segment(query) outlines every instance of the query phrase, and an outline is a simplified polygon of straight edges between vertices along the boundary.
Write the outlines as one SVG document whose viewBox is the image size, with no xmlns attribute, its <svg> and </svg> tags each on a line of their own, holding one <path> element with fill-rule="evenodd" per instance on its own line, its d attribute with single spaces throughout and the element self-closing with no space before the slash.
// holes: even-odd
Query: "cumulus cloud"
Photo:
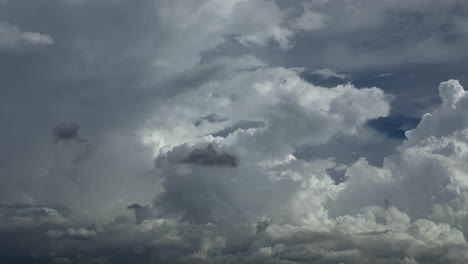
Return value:
<svg viewBox="0 0 468 264">
<path fill-rule="evenodd" d="M 390 93 L 423 102 L 428 91 L 411 73 L 406 64 L 417 65 L 426 77 L 444 79 L 443 75 L 425 73 L 423 64 L 462 60 L 458 53 L 465 41 L 464 2 L 411 0 L 406 2 L 245 0 L 169 1 L 152 0 L 58 1 L 0 0 L 0 14 L 8 14 L 8 21 L 0 24 L 1 111 L 0 204 L 0 232 L 0 262 L 11 263 L 368 263 L 409 264 L 435 263 L 462 264 L 468 260 L 466 187 L 467 95 L 460 83 L 452 79 L 439 85 L 440 97 L 419 108 L 422 103 L 411 105 L 411 115 L 430 109 L 415 128 L 402 124 L 407 116 L 394 116 L 403 112 Z M 16 52 L 22 49 L 49 45 L 43 52 Z M 396 72 L 391 78 L 375 78 L 379 73 Z M 387 65 L 399 65 L 401 69 L 387 69 Z M 68 207 L 55 206 L 59 201 Z"/>
<path fill-rule="evenodd" d="M 442 105 L 433 114 L 424 116 L 417 128 L 407 133 L 407 140 L 398 148 L 399 152 L 386 158 L 382 167 L 374 167 L 362 158 L 350 166 L 339 169 L 345 172 L 346 180 L 337 183 L 331 179 L 327 172 L 337 164 L 332 160 L 317 161 L 312 164 L 291 158 L 282 161 L 271 155 L 264 156 L 258 159 L 252 158 L 245 162 L 241 158 L 238 172 L 224 169 L 211 170 L 191 167 L 180 167 L 168 164 L 162 167 L 164 177 L 163 192 L 155 201 L 154 207 L 159 211 L 158 217 L 175 217 L 183 222 L 203 224 L 215 223 L 224 226 L 233 221 L 238 222 L 257 223 L 255 232 L 259 235 L 265 232 L 278 241 L 282 241 L 282 246 L 257 248 L 257 256 L 266 256 L 305 262 L 310 261 L 313 254 L 321 264 L 333 260 L 349 263 L 373 262 L 378 259 L 392 263 L 418 263 L 423 255 L 431 256 L 431 260 L 458 263 L 467 257 L 461 253 L 466 245 L 464 233 L 466 229 L 464 217 L 466 211 L 462 175 L 463 165 L 457 165 L 457 160 L 463 160 L 463 151 L 464 107 L 465 92 L 458 82 L 451 80 L 440 85 L 440 93 L 443 100 Z M 347 241 L 358 247 L 356 251 L 338 253 L 331 251 L 318 257 L 307 241 L 307 250 L 296 244 L 292 245 L 285 242 L 304 230 L 324 233 L 330 236 L 339 235 L 338 241 Z M 200 138 L 195 141 L 206 141 L 234 151 L 243 144 L 244 137 L 238 132 L 225 138 Z M 384 245 L 400 244 L 406 246 L 380 251 L 373 247 L 373 243 Z M 267 135 L 268 125 L 251 131 L 247 136 Z M 265 116 L 265 124 L 272 122 L 271 116 Z M 249 188 L 249 186 L 262 186 L 261 191 Z M 249 196 L 249 204 L 242 200 L 241 196 Z M 349 105 L 352 99 L 348 96 L 344 105 Z M 289 142 L 283 139 L 283 150 Z M 353 122 L 363 122 L 358 118 L 353 118 Z M 246 149 L 253 146 L 250 140 Z M 254 208 L 255 213 L 251 212 L 249 206 Z M 281 187 L 281 198 L 278 191 Z M 185 151 L 190 154 L 190 148 Z"/>
<path fill-rule="evenodd" d="M 211 83 L 194 91 L 190 90 L 175 97 L 159 110 L 167 112 L 168 116 L 152 119 L 153 133 L 165 139 L 165 147 L 155 145 L 157 173 L 162 179 L 162 193 L 158 195 L 153 203 L 160 217 L 171 216 L 192 223 L 230 223 L 238 221 L 259 221 L 262 216 L 284 223 L 291 221 L 295 223 L 309 222 L 318 228 L 327 218 L 327 213 L 323 206 L 323 202 L 335 195 L 339 188 L 325 171 L 336 166 L 334 161 L 324 160 L 309 164 L 295 159 L 292 155 L 296 148 L 305 143 L 316 145 L 325 143 L 337 135 L 348 136 L 360 133 L 368 120 L 388 115 L 390 98 L 377 88 L 355 88 L 352 84 L 340 85 L 331 89 L 313 85 L 303 80 L 299 75 L 301 69 L 270 68 L 264 67 L 258 69 L 231 69 L 222 83 Z M 192 116 L 198 116 L 209 109 L 227 118 L 229 122 L 205 124 L 203 128 L 191 126 L 191 116 L 184 116 L 189 108 Z M 176 111 L 169 111 L 174 104 L 182 106 Z M 215 132 L 207 134 L 211 124 Z M 261 121 L 242 121 L 248 118 Z M 224 125 L 224 129 L 218 130 L 220 125 Z"/>
<path fill-rule="evenodd" d="M 345 184 L 349 186 L 340 195 L 338 202 L 341 212 L 348 211 L 352 207 L 369 205 L 386 198 L 413 218 L 428 218 L 450 224 L 466 232 L 466 226 L 464 218 L 467 209 L 465 199 L 466 186 L 462 171 L 466 168 L 462 161 L 465 154 L 465 141 L 466 119 L 463 114 L 465 106 L 465 91 L 458 81 L 452 80 L 441 83 L 439 89 L 443 104 L 431 114 L 426 114 L 416 128 L 405 133 L 408 139 L 398 148 L 399 153 L 386 158 L 382 168 L 371 167 L 363 160 L 359 161 L 346 171 L 349 179 Z M 411 198 L 420 197 L 416 200 Z M 354 190 L 359 188 L 359 192 Z"/>
<path fill-rule="evenodd" d="M 169 260 L 174 263 L 218 263 L 228 261 L 232 263 L 282 263 L 286 262 L 303 263 L 374 263 L 462 263 L 466 258 L 466 244 L 461 233 L 443 224 L 436 224 L 427 220 L 410 221 L 408 216 L 393 207 L 386 209 L 375 207 L 368 207 L 355 217 L 347 216 L 336 219 L 328 232 L 314 230 L 305 226 L 279 225 L 265 221 L 250 224 L 222 225 L 213 224 L 201 225 L 182 223 L 169 219 L 158 219 L 146 220 L 139 225 L 115 224 L 106 224 L 95 227 L 96 231 L 84 228 L 62 226 L 63 231 L 49 231 L 35 234 L 19 232 L 14 233 L 19 238 L 29 237 L 22 244 L 16 239 L 9 243 L 1 243 L 7 251 L 0 253 L 4 259 L 15 261 L 21 259 L 34 263 L 60 261 L 78 262 L 125 263 L 129 261 L 136 262 L 159 262 Z M 18 251 L 35 246 L 35 251 Z M 2 231 L 2 235 L 11 235 Z"/>
<path fill-rule="evenodd" d="M 280 159 L 293 152 L 294 148 L 306 143 L 315 144 L 323 143 L 336 135 L 349 135 L 356 134 L 366 121 L 388 115 L 390 98 L 377 88 L 356 89 L 352 84 L 340 85 L 331 89 L 313 85 L 303 80 L 299 75 L 300 69 L 270 68 L 261 68 L 254 70 L 230 70 L 223 83 L 217 82 L 203 86 L 196 90 L 181 94 L 166 105 L 162 105 L 158 111 L 164 111 L 170 113 L 171 117 L 166 116 L 154 119 L 151 123 L 155 128 L 152 133 L 164 138 L 167 146 L 173 146 L 187 142 L 198 141 L 200 137 L 209 134 L 223 136 L 227 136 L 221 144 L 227 146 L 232 145 L 232 154 L 240 156 L 247 155 L 256 159 L 268 159 L 274 156 Z M 214 110 L 231 121 L 232 125 L 219 129 L 219 124 L 215 124 L 211 133 L 206 133 L 211 129 L 207 126 L 202 129 L 187 126 L 189 116 L 184 116 L 189 108 L 192 115 L 199 116 L 198 112 L 204 113 L 207 109 Z M 170 109 L 172 104 L 185 105 L 176 111 Z M 221 140 L 216 138 L 202 137 L 202 140 L 212 141 Z M 174 134 L 173 130 L 179 131 L 180 137 Z M 250 119 L 256 122 L 241 121 Z M 185 142 L 179 140 L 183 135 Z M 254 144 L 259 149 L 251 148 Z M 375 104 L 370 101 L 379 102 Z"/>
</svg>

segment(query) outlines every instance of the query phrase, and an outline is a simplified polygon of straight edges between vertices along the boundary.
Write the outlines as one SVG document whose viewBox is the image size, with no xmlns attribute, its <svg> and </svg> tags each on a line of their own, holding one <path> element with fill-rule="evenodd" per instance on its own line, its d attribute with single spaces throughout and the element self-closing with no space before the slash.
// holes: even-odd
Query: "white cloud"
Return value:
<svg viewBox="0 0 468 264">
<path fill-rule="evenodd" d="M 198 223 L 212 222 L 225 227 L 239 222 L 272 221 L 265 229 L 265 235 L 276 242 L 276 246 L 257 248 L 254 255 L 259 258 L 296 255 L 296 247 L 284 242 L 298 239 L 299 233 L 320 232 L 331 235 L 337 231 L 341 239 L 349 238 L 358 250 L 345 253 L 330 252 L 321 256 L 323 260 L 331 258 L 351 262 L 377 258 L 378 254 L 400 256 L 400 263 L 414 263 L 421 256 L 434 254 L 433 259 L 443 259 L 448 263 L 462 263 L 467 256 L 441 253 L 445 247 L 458 252 L 467 246 L 465 240 L 467 207 L 466 198 L 468 182 L 465 178 L 468 137 L 466 132 L 468 125 L 464 112 L 468 106 L 466 93 L 458 82 L 451 80 L 440 85 L 440 93 L 444 103 L 432 114 L 424 117 L 416 129 L 407 133 L 408 139 L 399 148 L 399 153 L 387 157 L 382 168 L 369 165 L 365 159 L 361 159 L 345 170 L 348 181 L 336 186 L 325 171 L 337 165 L 333 160 L 300 161 L 288 155 L 296 144 L 327 142 L 334 134 L 356 133 L 365 121 L 388 113 L 386 96 L 377 89 L 357 89 L 349 85 L 327 89 L 306 83 L 298 77 L 297 70 L 262 67 L 255 70 L 232 71 L 222 86 L 215 83 L 176 97 L 177 104 L 191 109 L 194 117 L 182 115 L 188 112 L 182 107 L 168 116 L 175 130 L 157 132 L 161 135 L 169 134 L 174 138 L 181 132 L 179 139 L 166 141 L 170 145 L 160 153 L 160 158 L 173 153 L 182 142 L 190 142 L 178 156 L 208 144 L 239 158 L 239 164 L 230 168 L 185 165 L 176 163 L 162 165 L 160 173 L 164 178 L 163 191 L 154 204 L 162 217 L 173 217 Z M 193 139 L 186 135 L 197 135 L 197 128 L 188 126 L 195 116 L 201 116 L 208 109 L 227 117 L 228 121 L 245 119 L 262 120 L 267 126 L 237 131 L 224 138 L 203 137 L 210 129 L 209 125 Z M 301 251 L 301 258 L 316 253 L 309 243 Z M 378 252 L 374 245 L 405 245 Z M 311 129 L 307 123 L 319 124 L 320 129 Z M 322 119 L 308 119 L 318 113 L 322 113 Z M 300 118 L 301 123 L 295 123 L 293 118 Z M 241 94 L 249 94 L 249 98 L 242 97 Z M 308 115 L 299 115 L 302 110 Z M 214 123 L 212 129 L 221 124 Z M 327 120 L 327 114 L 334 117 Z M 280 135 L 294 135 L 285 138 Z M 205 97 L 209 93 L 217 95 Z M 373 105 L 379 106 L 372 111 Z"/>
<path fill-rule="evenodd" d="M 205 223 L 210 222 L 254 221 L 263 216 L 282 222 L 305 223 L 318 228 L 329 220 L 323 203 L 337 194 L 339 188 L 325 171 L 337 165 L 334 161 L 319 161 L 310 163 L 293 159 L 291 155 L 297 147 L 306 144 L 316 145 L 325 143 L 335 136 L 357 135 L 368 120 L 388 115 L 390 98 L 377 88 L 366 88 L 358 89 L 349 84 L 328 88 L 313 85 L 303 80 L 299 75 L 302 69 L 271 68 L 263 65 L 252 69 L 249 62 L 243 69 L 236 59 L 224 60 L 215 66 L 227 69 L 221 81 L 215 80 L 200 87 L 196 90 L 189 90 L 173 98 L 154 111 L 167 113 L 163 116 L 158 115 L 150 122 L 146 131 L 151 136 L 143 138 L 145 143 L 153 143 L 157 156 L 158 174 L 162 178 L 164 190 L 156 200 L 156 206 L 160 207 L 162 215 L 178 214 L 185 220 Z M 237 129 L 218 137 L 211 135 L 227 127 L 234 127 L 242 120 L 253 121 L 263 125 Z M 227 120 L 220 122 L 207 122 L 199 126 L 193 125 L 196 120 L 210 113 L 215 113 Z M 192 153 L 197 153 L 196 163 Z M 230 64 L 237 65 L 233 70 Z"/>
<path fill-rule="evenodd" d="M 312 85 L 299 77 L 300 69 L 293 69 L 261 67 L 256 69 L 229 69 L 229 63 L 223 81 L 215 80 L 195 90 L 191 90 L 179 95 L 154 111 L 166 112 L 166 116 L 156 118 L 150 122 L 155 129 L 151 133 L 155 135 L 168 146 L 174 146 L 187 142 L 197 142 L 201 136 L 216 132 L 229 125 L 241 120 L 260 121 L 266 125 L 257 129 L 241 130 L 227 136 L 220 144 L 229 148 L 245 160 L 257 161 L 283 157 L 293 152 L 295 148 L 303 144 L 321 144 L 336 135 L 352 135 L 358 133 L 359 129 L 367 120 L 385 116 L 389 113 L 389 98 L 380 90 L 376 88 L 357 89 L 350 84 L 337 86 L 331 89 Z M 210 113 L 215 113 L 230 120 L 228 123 L 217 123 L 199 127 L 193 126 L 193 122 Z M 214 64 L 220 69 L 223 65 Z"/>
<path fill-rule="evenodd" d="M 382 167 L 373 166 L 363 158 L 352 164 L 343 164 L 333 155 L 310 161 L 300 160 L 292 155 L 302 144 L 349 153 L 351 144 L 341 145 L 346 139 L 373 142 L 378 150 L 382 141 L 366 138 L 376 135 L 365 128 L 368 121 L 389 115 L 391 97 L 376 87 L 359 89 L 350 83 L 329 88 L 311 84 L 300 77 L 304 68 L 273 67 L 253 56 L 211 58 L 201 62 L 203 54 L 230 40 L 237 41 L 247 50 L 274 45 L 284 50 L 293 48 L 296 34 L 302 31 L 318 30 L 344 17 L 328 19 L 316 5 L 301 10 L 284 7 L 281 2 L 260 0 L 196 1 L 148 1 L 134 7 L 138 16 L 155 2 L 158 10 L 142 16 L 144 23 L 117 30 L 112 26 L 100 28 L 95 34 L 76 36 L 65 29 L 59 39 L 70 38 L 73 54 L 67 62 L 79 59 L 60 79 L 38 80 L 46 84 L 59 83 L 59 94 L 64 94 L 62 84 L 80 85 L 78 99 L 68 101 L 41 86 L 49 97 L 54 97 L 47 112 L 89 121 L 83 133 L 97 134 L 95 156 L 81 167 L 68 168 L 76 153 L 72 146 L 57 147 L 52 156 L 50 146 L 40 147 L 19 163 L 28 169 L 12 175 L 3 172 L 13 197 L 19 197 L 16 187 L 29 195 L 27 201 L 51 200 L 60 201 L 78 209 L 73 219 L 47 206 L 6 207 L 0 211 L 0 231 L 7 239 L 0 246 L 25 255 L 48 257 L 64 263 L 117 263 L 122 260 L 131 262 L 218 263 L 378 263 L 391 264 L 440 263 L 455 264 L 466 263 L 467 196 L 468 181 L 465 176 L 468 145 L 467 95 L 459 83 L 452 80 L 439 86 L 443 104 L 436 112 L 426 115 L 416 129 L 407 133 L 407 139 L 394 155 L 387 157 Z M 51 45 L 54 40 L 48 35 L 24 31 L 5 22 L 0 26 L 1 46 L 11 48 L 20 45 Z M 95 223 L 93 218 L 108 218 L 124 211 L 130 201 L 144 204 L 135 225 L 124 215 L 113 221 Z M 124 34 L 154 27 L 153 14 L 158 20 L 155 40 L 136 33 L 135 41 L 111 47 L 115 40 L 130 39 Z M 331 169 L 344 171 L 348 179 L 339 185 L 327 174 Z M 324 77 L 346 79 L 346 75 L 325 68 L 313 72 Z M 68 53 L 52 54 L 61 62 L 46 73 L 69 66 L 62 62 Z M 124 9 L 114 0 L 112 17 L 119 21 Z M 364 16 L 349 28 L 374 27 Z M 84 11 L 91 0 L 73 6 L 91 17 L 99 12 L 91 14 Z M 141 129 L 142 142 L 135 142 L 135 127 Z M 50 135 L 34 134 L 34 140 L 42 142 Z M 82 67 L 89 67 L 90 72 L 73 75 Z M 38 107 L 29 107 L 24 115 L 31 116 Z M 361 10 L 357 1 L 348 1 L 355 10 Z M 149 52 L 139 47 L 158 46 Z M 147 69 L 147 60 L 152 60 L 154 68 Z M 15 177 L 32 171 L 32 177 Z M 31 81 L 39 69 L 32 67 Z M 25 137 L 30 137 L 30 130 L 24 128 Z M 77 31 L 84 32 L 91 29 L 76 27 Z M 13 160 L 22 155 L 12 151 Z M 44 119 L 34 115 L 40 124 Z M 92 22 L 90 28 L 101 24 Z M 153 169 L 153 156 L 157 166 Z"/>
<path fill-rule="evenodd" d="M 294 14 L 289 9 L 281 8 L 275 1 L 267 0 L 214 0 L 202 1 L 198 0 L 189 2 L 177 0 L 169 2 L 157 0 L 157 10 L 161 25 L 171 34 L 167 37 L 168 41 L 162 40 L 159 45 L 161 50 L 154 62 L 157 71 L 180 72 L 189 68 L 199 62 L 201 53 L 208 51 L 233 38 L 243 45 L 249 47 L 259 47 L 278 46 L 282 51 L 290 49 L 294 46 L 294 37 L 297 33 L 323 27 L 322 16 L 307 9 L 303 11 L 295 10 Z M 302 14 L 297 18 L 293 15 L 298 12 Z"/>
<path fill-rule="evenodd" d="M 312 71 L 312 74 L 317 75 L 325 79 L 334 78 L 342 79 L 346 79 L 349 78 L 348 75 L 344 74 L 337 73 L 334 71 L 330 69 L 326 68 L 321 68 L 323 69 L 320 69 Z"/>
<path fill-rule="evenodd" d="M 398 148 L 399 153 L 385 158 L 383 169 L 370 166 L 363 160 L 357 162 L 346 171 L 349 179 L 345 184 L 345 188 L 340 194 L 333 208 L 340 213 L 353 211 L 349 208 L 357 208 L 369 205 L 380 205 L 384 199 L 388 199 L 390 203 L 406 213 L 413 219 L 424 218 L 448 224 L 462 230 L 466 235 L 467 230 L 466 217 L 468 210 L 467 196 L 468 190 L 468 183 L 465 172 L 467 168 L 465 161 L 468 155 L 468 121 L 466 116 L 468 97 L 458 81 L 451 80 L 440 84 L 439 90 L 443 101 L 441 106 L 431 114 L 426 114 L 416 128 L 406 133 L 408 139 Z"/>
</svg>

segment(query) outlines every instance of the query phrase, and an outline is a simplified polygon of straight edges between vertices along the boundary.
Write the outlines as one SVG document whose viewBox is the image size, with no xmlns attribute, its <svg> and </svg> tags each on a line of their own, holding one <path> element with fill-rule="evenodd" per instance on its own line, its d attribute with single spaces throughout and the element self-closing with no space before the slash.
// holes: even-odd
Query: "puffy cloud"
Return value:
<svg viewBox="0 0 468 264">
<path fill-rule="evenodd" d="M 256 155 L 255 159 L 269 159 L 273 156 L 280 158 L 292 153 L 296 147 L 306 143 L 313 144 L 324 143 L 336 135 L 352 135 L 357 133 L 367 120 L 385 116 L 389 113 L 389 97 L 377 88 L 356 89 L 352 84 L 340 85 L 331 89 L 310 84 L 299 77 L 300 69 L 271 68 L 262 67 L 254 70 L 228 70 L 228 74 L 223 82 L 213 82 L 177 96 L 166 104 L 161 106 L 157 111 L 163 111 L 169 115 L 152 120 L 150 124 L 154 127 L 147 138 L 148 142 L 163 138 L 166 146 L 173 146 L 187 142 L 199 141 L 198 137 L 210 134 L 217 136 L 227 136 L 221 145 L 231 145 L 234 149 L 232 154 L 240 156 L 246 155 L 251 156 Z M 192 120 L 201 116 L 209 110 L 229 119 L 227 123 L 208 124 L 202 127 L 191 127 Z M 177 109 L 170 109 L 173 104 L 184 106 Z M 214 141 L 222 140 L 215 136 Z M 247 122 L 242 120 L 251 120 L 256 122 Z M 259 149 L 251 148 L 255 144 Z M 206 136 L 203 140 L 211 141 Z M 268 146 L 269 150 L 261 149 Z M 159 153 L 159 147 L 154 152 Z M 216 133 L 223 130 L 221 134 Z"/>
<path fill-rule="evenodd" d="M 403 263 L 466 263 L 466 157 L 466 95 L 459 83 L 450 80 L 440 86 L 442 105 L 434 112 L 423 117 L 417 129 L 407 132 L 407 140 L 396 150 L 392 149 L 403 139 L 388 138 L 369 123 L 389 116 L 392 96 L 371 84 L 363 86 L 355 72 L 340 74 L 349 70 L 411 62 L 437 62 L 451 60 L 464 42 L 463 16 L 450 10 L 456 5 L 461 11 L 466 6 L 459 1 L 430 1 L 429 7 L 421 9 L 422 0 L 401 2 L 349 1 L 270 1 L 266 0 L 194 1 L 125 0 L 93 1 L 48 1 L 3 0 L 0 9 L 15 26 L 3 22 L 0 27 L 10 38 L 0 52 L 1 83 L 0 114 L 2 153 L 0 160 L 0 202 L 25 202 L 42 205 L 5 206 L 0 209 L 0 259 L 7 263 Z M 316 74 L 341 78 L 355 76 L 353 83 L 321 86 L 310 80 L 310 69 L 321 69 Z M 21 45 L 55 44 L 39 53 L 16 53 L 9 47 L 13 34 Z M 71 215 L 45 201 L 60 201 L 74 209 Z M 92 142 L 93 156 L 86 154 L 87 142 Z M 56 143 L 50 142 L 50 127 Z M 378 73 L 395 71 L 377 68 Z M 66 125 L 60 120 L 77 120 Z"/>
<path fill-rule="evenodd" d="M 466 93 L 461 86 L 458 81 L 451 80 L 440 84 L 439 90 L 443 100 L 442 105 L 431 114 L 426 114 L 416 128 L 405 133 L 408 139 L 398 148 L 399 153 L 385 158 L 383 169 L 371 166 L 361 159 L 347 170 L 346 174 L 349 178 L 344 189 L 336 203 L 339 212 L 350 212 L 352 208 L 379 203 L 384 199 L 388 199 L 391 204 L 400 208 L 414 219 L 421 218 L 427 218 L 449 224 L 460 229 L 466 233 L 466 222 L 465 217 L 467 210 L 466 198 L 467 182 L 463 173 L 466 169 L 464 162 L 466 155 L 466 130 L 467 124 L 465 115 L 463 114 L 466 110 Z"/>
<path fill-rule="evenodd" d="M 163 180 L 163 192 L 157 196 L 154 204 L 161 216 L 179 214 L 181 219 L 194 223 L 245 221 L 256 221 L 262 216 L 285 222 L 289 221 L 298 222 L 306 221 L 315 226 L 320 226 L 328 217 L 322 203 L 336 193 L 338 188 L 325 172 L 336 165 L 333 161 L 319 161 L 310 165 L 291 156 L 297 147 L 307 143 L 313 145 L 324 144 L 337 135 L 349 136 L 359 134 L 368 120 L 388 115 L 390 98 L 377 88 L 355 88 L 352 84 L 341 85 L 330 89 L 310 84 L 299 76 L 301 69 L 293 69 L 261 67 L 254 69 L 229 69 L 223 82 L 210 83 L 178 95 L 157 110 L 167 112 L 166 116 L 154 118 L 151 123 L 153 137 L 159 137 L 165 146 L 155 145 L 157 173 Z M 223 122 L 207 123 L 202 126 L 192 126 L 193 120 L 208 111 L 215 112 L 229 120 Z M 283 204 L 284 208 L 277 208 L 276 204 Z M 247 122 L 247 118 L 260 121 Z M 171 105 L 180 105 L 175 110 Z M 154 140 L 144 139 L 150 144 Z M 318 214 L 308 213 L 311 209 Z"/>
<path fill-rule="evenodd" d="M 161 209 L 159 217 L 182 215 L 181 221 L 229 226 L 231 222 L 251 222 L 260 221 L 256 225 L 257 235 L 266 234 L 283 245 L 268 246 L 264 244 L 256 250 L 254 259 L 272 257 L 299 261 L 310 261 L 312 256 L 322 263 L 333 260 L 352 263 L 374 262 L 378 259 L 386 263 L 418 263 L 422 256 L 427 256 L 428 261 L 445 261 L 449 263 L 462 263 L 466 257 L 462 252 L 466 246 L 464 234 L 466 221 L 465 184 L 464 178 L 465 140 L 465 92 L 458 82 L 453 80 L 440 84 L 440 92 L 443 102 L 439 109 L 423 118 L 417 128 L 406 133 L 408 138 L 398 149 L 399 153 L 386 158 L 382 167 L 374 167 L 362 158 L 345 170 L 346 181 L 337 185 L 327 176 L 327 170 L 337 165 L 332 161 L 303 162 L 291 158 L 281 161 L 276 158 L 285 153 L 271 155 L 275 149 L 264 151 L 269 155 L 258 158 L 254 156 L 246 161 L 240 158 L 239 169 L 211 169 L 169 165 L 163 166 L 164 172 L 163 193 L 156 200 L 155 207 Z M 347 241 L 356 247 L 357 251 L 317 253 L 310 244 L 289 244 L 297 234 L 304 231 L 330 233 L 339 232 L 339 241 Z M 247 133 L 240 130 L 223 138 L 200 137 L 194 139 L 192 150 L 199 144 L 216 144 L 219 148 L 234 151 L 241 147 L 247 149 L 253 146 L 252 142 L 242 147 L 244 137 L 255 137 L 257 133 L 268 136 L 269 124 L 275 121 L 275 114 L 263 116 L 266 126 L 254 129 Z M 343 90 L 347 95 L 345 103 L 336 103 L 342 107 L 351 106 L 358 96 L 349 96 L 349 91 Z M 274 93 L 269 103 L 291 98 L 284 94 L 280 97 Z M 351 120 L 358 123 L 365 122 L 357 110 Z M 390 250 L 379 250 L 372 244 L 388 245 Z M 283 151 L 288 145 L 288 139 L 276 141 L 283 144 Z M 346 117 L 348 110 L 332 111 Z M 249 205 L 238 198 L 243 196 L 250 200 Z M 310 234 L 300 241 L 308 241 L 314 235 Z M 249 186 L 263 186 L 260 190 L 250 189 Z M 255 213 L 249 213 L 249 206 L 253 206 Z M 344 122 L 340 122 L 345 127 L 354 125 Z M 268 207 L 272 204 L 276 205 L 272 211 Z M 180 148 L 177 142 L 172 149 Z M 263 113 L 260 108 L 253 113 Z M 290 93 L 298 92 L 293 89 L 288 89 Z M 258 216 L 273 220 L 261 220 Z M 331 105 L 337 99 L 330 99 Z M 373 100 L 374 96 L 364 96 Z M 240 157 L 249 156 L 245 152 Z M 235 118 L 226 114 L 230 120 Z M 350 90 L 357 94 L 359 90 Z M 191 153 L 189 149 L 182 153 Z M 335 243 L 332 248 L 339 247 Z M 320 242 L 322 248 L 325 242 Z"/>
<path fill-rule="evenodd" d="M 110 223 L 88 228 L 79 227 L 79 223 L 75 221 L 72 226 L 63 226 L 61 231 L 42 229 L 43 232 L 31 233 L 19 228 L 14 234 L 16 238 L 8 243 L 1 242 L 4 249 L 0 256 L 14 263 L 24 259 L 31 263 L 94 263 L 125 263 L 129 261 L 136 263 L 171 261 L 173 263 L 218 263 L 228 261 L 232 263 L 311 263 L 389 263 L 439 263 L 460 264 L 466 261 L 466 244 L 461 233 L 443 224 L 436 224 L 426 220 L 410 221 L 408 216 L 394 208 L 384 209 L 376 207 L 366 208 L 356 217 L 349 216 L 338 218 L 327 232 L 317 231 L 306 226 L 279 225 L 265 221 L 249 224 L 218 225 L 214 224 L 202 225 L 177 222 L 172 219 L 157 218 L 143 221 L 140 225 L 133 225 Z M 2 237 L 11 237 L 4 230 L 0 230 Z M 19 238 L 26 238 L 21 244 Z M 28 249 L 34 247 L 34 252 Z"/>
</svg>

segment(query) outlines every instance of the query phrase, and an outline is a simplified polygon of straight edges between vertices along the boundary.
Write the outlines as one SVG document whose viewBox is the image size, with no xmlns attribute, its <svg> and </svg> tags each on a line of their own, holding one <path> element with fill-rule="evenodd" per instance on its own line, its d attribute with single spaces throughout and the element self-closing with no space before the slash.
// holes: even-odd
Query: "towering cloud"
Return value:
<svg viewBox="0 0 468 264">
<path fill-rule="evenodd" d="M 461 84 L 467 82 L 465 47 L 467 43 L 468 5 L 462 0 L 410 0 L 406 1 L 338 0 L 196 0 L 190 1 L 132 0 L 0 0 L 0 263 L 194 263 L 461 264 L 468 263 L 468 183 L 466 162 L 468 150 L 468 96 Z"/>
<path fill-rule="evenodd" d="M 386 158 L 383 168 L 375 168 L 367 164 L 364 160 L 360 160 L 347 171 L 350 180 L 345 184 L 350 186 L 349 191 L 345 189 L 337 203 L 346 212 L 350 206 L 361 206 L 368 205 L 387 198 L 394 205 L 403 210 L 413 218 L 426 218 L 450 224 L 462 230 L 467 234 L 466 217 L 467 208 L 465 195 L 467 189 L 464 171 L 465 169 L 464 160 L 466 156 L 466 139 L 464 135 L 468 126 L 466 119 L 466 93 L 458 81 L 450 80 L 440 84 L 439 91 L 443 104 L 431 114 L 425 114 L 415 129 L 406 132 L 407 139 L 398 149 L 399 153 Z M 350 191 L 354 188 L 359 188 L 360 192 Z"/>
</svg>

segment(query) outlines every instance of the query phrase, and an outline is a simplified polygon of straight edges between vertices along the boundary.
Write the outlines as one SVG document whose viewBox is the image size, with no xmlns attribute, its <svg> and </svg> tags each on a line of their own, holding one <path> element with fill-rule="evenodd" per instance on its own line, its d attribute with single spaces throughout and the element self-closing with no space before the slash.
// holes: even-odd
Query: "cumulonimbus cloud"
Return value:
<svg viewBox="0 0 468 264">
<path fill-rule="evenodd" d="M 391 138 L 368 124 L 392 115 L 392 99 L 385 81 L 380 89 L 355 76 L 357 82 L 323 87 L 309 80 L 311 69 L 325 69 L 320 74 L 346 80 L 345 69 L 370 69 L 373 82 L 402 78 L 408 88 L 417 83 L 401 69 L 391 78 L 374 78 L 377 72 L 393 72 L 376 66 L 452 60 L 465 42 L 463 1 L 410 0 L 405 2 L 337 1 L 228 0 L 186 1 L 52 1 L 0 1 L 0 10 L 12 22 L 0 24 L 0 51 L 1 83 L 0 110 L 2 150 L 0 159 L 0 209 L 0 262 L 11 263 L 304 263 L 463 264 L 467 262 L 467 211 L 466 196 L 467 94 L 458 82 L 453 80 L 440 84 L 441 105 L 431 104 L 435 111 L 422 117 L 417 128 L 406 133 L 407 140 Z M 48 46 L 42 53 L 17 53 L 21 48 Z M 59 201 L 72 208 L 73 214 L 53 205 Z M 79 120 L 79 124 L 62 122 L 59 120 Z M 97 148 L 90 148 L 82 133 Z"/>
</svg>

